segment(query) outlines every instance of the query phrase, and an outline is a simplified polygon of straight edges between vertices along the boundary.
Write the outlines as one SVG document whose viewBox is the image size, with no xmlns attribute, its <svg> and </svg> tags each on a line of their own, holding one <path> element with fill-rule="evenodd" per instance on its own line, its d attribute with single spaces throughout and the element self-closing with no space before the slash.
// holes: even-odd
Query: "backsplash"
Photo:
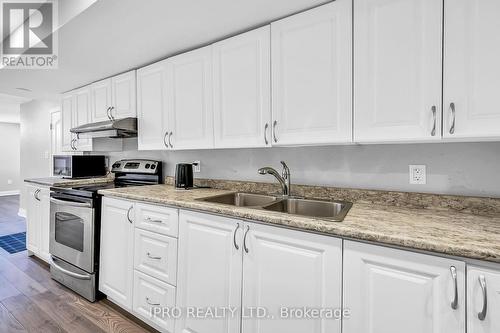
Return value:
<svg viewBox="0 0 500 333">
<path fill-rule="evenodd" d="M 409 208 L 451 210 L 479 215 L 496 216 L 500 213 L 500 199 L 496 198 L 471 197 L 461 196 L 427 194 L 421 193 L 368 190 L 344 188 L 297 185 L 292 184 L 291 191 L 291 195 L 308 198 L 325 199 L 331 199 L 349 201 L 355 203 L 362 203 L 380 205 L 386 205 Z M 277 183 L 247 182 L 243 181 L 208 179 L 195 179 L 195 185 L 202 186 L 207 186 L 215 189 L 230 190 L 242 192 L 258 193 L 269 194 L 280 193 L 281 189 Z M 165 180 L 166 185 L 174 185 L 174 177 L 168 176 Z"/>
<path fill-rule="evenodd" d="M 452 143 L 381 145 L 364 145 L 278 148 L 172 151 L 137 151 L 137 143 L 128 138 L 125 143 L 124 152 L 109 153 L 112 161 L 123 158 L 148 158 L 162 160 L 164 164 L 164 175 L 173 176 L 175 172 L 175 163 L 201 161 L 201 173 L 195 173 L 195 178 L 203 178 L 265 182 L 274 182 L 272 177 L 257 174 L 257 169 L 264 166 L 280 167 L 279 161 L 284 159 L 290 167 L 292 184 L 300 184 L 346 188 L 459 195 L 489 197 L 500 197 L 500 176 L 497 176 L 500 163 L 500 143 L 493 142 L 475 143 Z M 427 168 L 427 185 L 410 185 L 408 164 L 425 164 Z"/>
</svg>

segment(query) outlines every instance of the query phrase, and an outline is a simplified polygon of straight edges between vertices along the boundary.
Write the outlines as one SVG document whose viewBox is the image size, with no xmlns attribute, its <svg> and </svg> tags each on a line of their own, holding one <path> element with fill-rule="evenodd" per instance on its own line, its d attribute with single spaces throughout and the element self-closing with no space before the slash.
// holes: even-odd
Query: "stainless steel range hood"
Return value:
<svg viewBox="0 0 500 333">
<path fill-rule="evenodd" d="M 77 134 L 81 138 L 122 138 L 137 137 L 137 118 L 124 118 L 114 120 L 99 122 L 82 125 L 71 129 L 70 132 Z"/>
</svg>

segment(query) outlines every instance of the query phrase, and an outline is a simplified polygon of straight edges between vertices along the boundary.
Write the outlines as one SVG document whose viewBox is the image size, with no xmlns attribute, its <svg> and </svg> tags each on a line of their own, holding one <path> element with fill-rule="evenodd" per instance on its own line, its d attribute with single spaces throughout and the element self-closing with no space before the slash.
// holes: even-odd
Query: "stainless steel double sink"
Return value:
<svg viewBox="0 0 500 333">
<path fill-rule="evenodd" d="M 302 216 L 322 219 L 335 222 L 342 222 L 352 206 L 352 203 L 344 201 L 338 201 L 316 200 L 291 197 L 283 197 L 271 195 L 266 195 L 237 192 L 196 199 L 200 201 L 230 205 L 234 206 L 251 208 Z"/>
</svg>

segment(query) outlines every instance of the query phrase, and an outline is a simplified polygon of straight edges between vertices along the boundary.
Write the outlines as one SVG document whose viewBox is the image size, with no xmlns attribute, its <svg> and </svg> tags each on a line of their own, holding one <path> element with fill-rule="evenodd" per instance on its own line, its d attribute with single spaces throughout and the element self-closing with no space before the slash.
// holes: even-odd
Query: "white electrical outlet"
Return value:
<svg viewBox="0 0 500 333">
<path fill-rule="evenodd" d="M 200 173 L 201 171 L 201 162 L 199 161 L 195 161 L 191 164 L 193 164 L 193 172 L 196 173 Z"/>
<path fill-rule="evenodd" d="M 412 184 L 426 184 L 426 165 L 409 165 L 409 183 Z"/>
</svg>

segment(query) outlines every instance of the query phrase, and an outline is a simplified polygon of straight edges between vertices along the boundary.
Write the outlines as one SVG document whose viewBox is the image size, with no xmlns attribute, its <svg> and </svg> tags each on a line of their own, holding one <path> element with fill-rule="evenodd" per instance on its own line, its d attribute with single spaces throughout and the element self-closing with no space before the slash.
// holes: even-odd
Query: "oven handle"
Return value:
<svg viewBox="0 0 500 333">
<path fill-rule="evenodd" d="M 84 280 L 90 280 L 91 278 L 91 276 L 83 275 L 69 271 L 70 270 L 65 269 L 58 265 L 54 262 L 54 259 L 51 255 L 50 260 L 50 264 L 54 266 L 57 269 L 69 276 L 73 277 L 77 279 Z"/>
<path fill-rule="evenodd" d="M 89 203 L 84 203 L 69 201 L 50 198 L 50 200 L 52 203 L 69 206 L 77 207 L 92 208 L 92 205 Z"/>
</svg>

